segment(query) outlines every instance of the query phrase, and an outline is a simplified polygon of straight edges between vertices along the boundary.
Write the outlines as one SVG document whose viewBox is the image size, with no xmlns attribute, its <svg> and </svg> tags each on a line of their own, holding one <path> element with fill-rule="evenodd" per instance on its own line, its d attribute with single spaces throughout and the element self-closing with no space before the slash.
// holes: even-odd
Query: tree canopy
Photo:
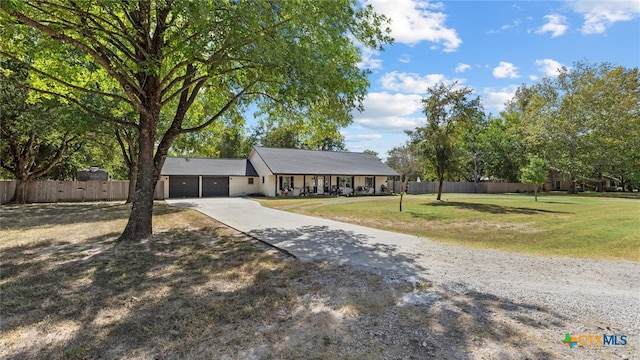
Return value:
<svg viewBox="0 0 640 360">
<path fill-rule="evenodd" d="M 549 163 L 545 160 L 541 159 L 535 156 L 530 159 L 529 165 L 521 169 L 521 179 L 522 183 L 535 185 L 534 190 L 535 200 L 537 203 L 537 191 L 539 186 L 545 183 L 547 179 L 549 171 Z"/>
<path fill-rule="evenodd" d="M 401 187 L 400 192 L 399 211 L 403 211 L 403 199 L 404 195 L 407 191 L 408 183 L 410 179 L 416 180 L 420 175 L 424 167 L 417 147 L 406 144 L 405 145 L 392 148 L 388 153 L 386 164 L 400 174 Z"/>
<path fill-rule="evenodd" d="M 578 180 L 592 182 L 599 180 L 604 174 L 618 178 L 630 180 L 637 176 L 636 169 L 640 168 L 640 150 L 638 139 L 640 135 L 640 76 L 637 68 L 627 69 L 607 63 L 593 64 L 578 62 L 571 68 L 562 68 L 557 77 L 544 78 L 541 82 L 523 90 L 517 96 L 517 100 L 521 105 L 521 113 L 525 139 L 530 153 L 538 155 L 548 161 L 552 167 L 565 174 L 570 179 L 573 192 Z"/>
<path fill-rule="evenodd" d="M 11 174 L 17 181 L 15 193 L 12 200 L 17 203 L 27 203 L 27 187 L 30 180 L 50 174 L 55 167 L 68 159 L 81 148 L 88 137 L 92 119 L 88 117 L 75 106 L 52 99 L 44 98 L 29 100 L 29 91 L 24 87 L 30 72 L 22 63 L 11 60 L 0 61 L 0 133 L 2 140 L 0 144 L 0 167 Z"/>
<path fill-rule="evenodd" d="M 447 84 L 441 83 L 427 89 L 428 97 L 422 100 L 423 112 L 426 117 L 426 124 L 411 131 L 407 131 L 413 145 L 418 147 L 423 157 L 427 163 L 435 172 L 439 181 L 439 187 L 437 199 L 441 200 L 443 183 L 446 177 L 451 177 L 459 173 L 465 158 L 463 135 L 469 131 L 477 114 L 482 108 L 479 97 L 471 98 L 472 89 L 465 87 L 458 88 L 456 83 Z"/>
<path fill-rule="evenodd" d="M 136 129 L 138 171 L 135 195 L 128 223 L 120 239 L 140 240 L 151 235 L 153 194 L 163 163 L 172 144 L 180 134 L 194 133 L 245 110 L 251 104 L 272 118 L 300 125 L 330 122 L 345 124 L 351 122 L 351 111 L 360 106 L 368 87 L 367 73 L 357 67 L 360 60 L 360 46 L 377 49 L 390 42 L 385 18 L 374 13 L 370 6 L 359 7 L 355 0 L 277 2 L 266 0 L 215 2 L 182 0 L 94 1 L 49 0 L 29 2 L 9 0 L 0 3 L 1 40 L 0 56 L 21 62 L 30 68 L 29 89 L 73 103 L 100 119 Z M 97 110 L 81 98 L 88 93 L 125 104 L 107 114 Z M 122 118 L 119 113 L 133 110 L 139 115 L 134 119 Z M 197 102 L 203 105 L 202 111 L 195 111 Z"/>
</svg>

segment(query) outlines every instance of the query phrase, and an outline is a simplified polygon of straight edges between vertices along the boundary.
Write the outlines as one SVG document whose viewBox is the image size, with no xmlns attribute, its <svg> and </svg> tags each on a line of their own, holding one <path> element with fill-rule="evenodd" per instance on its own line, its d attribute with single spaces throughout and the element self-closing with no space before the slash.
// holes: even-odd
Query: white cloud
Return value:
<svg viewBox="0 0 640 360">
<path fill-rule="evenodd" d="M 428 74 L 424 76 L 414 73 L 403 73 L 394 71 L 386 74 L 381 77 L 382 88 L 385 90 L 402 92 L 407 93 L 425 93 L 428 88 L 442 82 L 451 84 L 452 80 L 448 80 L 443 74 Z M 463 82 L 460 79 L 459 82 Z"/>
<path fill-rule="evenodd" d="M 502 25 L 499 30 L 489 30 L 488 33 L 490 34 L 494 34 L 498 33 L 502 31 L 508 30 L 512 28 L 518 27 L 522 22 L 522 20 L 521 19 L 517 19 L 513 21 L 513 23 Z"/>
<path fill-rule="evenodd" d="M 361 52 L 362 61 L 356 65 L 361 69 L 368 69 L 372 70 L 381 69 L 383 61 L 375 57 L 379 55 L 379 51 L 372 50 L 363 46 L 360 46 L 362 54 Z"/>
<path fill-rule="evenodd" d="M 467 64 L 463 63 L 459 63 L 456 67 L 454 71 L 456 72 L 454 73 L 460 73 L 464 72 L 469 69 L 471 68 L 471 66 Z"/>
<path fill-rule="evenodd" d="M 515 78 L 519 77 L 519 76 L 517 72 L 517 67 L 512 64 L 513 63 L 505 62 L 501 61 L 497 67 L 493 69 L 493 76 L 497 78 Z"/>
<path fill-rule="evenodd" d="M 517 89 L 517 86 L 511 86 L 499 89 L 489 88 L 484 88 L 482 98 L 484 107 L 488 110 L 492 110 L 501 111 L 505 109 L 505 103 L 513 98 Z"/>
<path fill-rule="evenodd" d="M 543 16 L 548 22 L 536 31 L 537 34 L 551 33 L 551 37 L 555 37 L 560 36 L 564 34 L 568 28 L 568 25 L 566 25 L 566 17 L 562 15 L 554 14 Z"/>
<path fill-rule="evenodd" d="M 422 97 L 418 95 L 390 94 L 386 92 L 370 92 L 363 102 L 364 110 L 362 113 L 355 113 L 354 116 L 364 118 L 383 118 L 393 116 L 407 116 L 421 109 L 422 105 L 421 101 Z"/>
<path fill-rule="evenodd" d="M 374 119 L 364 118 L 355 120 L 357 123 L 366 128 L 380 130 L 403 132 L 405 130 L 412 130 L 419 126 L 423 124 L 425 118 L 413 117 L 397 117 L 394 116 L 380 119 Z"/>
<path fill-rule="evenodd" d="M 417 0 L 367 0 L 364 5 L 372 5 L 374 9 L 377 13 L 383 14 L 391 19 L 390 27 L 392 30 L 391 35 L 397 43 L 402 43 L 410 45 L 414 45 L 423 41 L 427 41 L 444 45 L 444 52 L 451 52 L 456 50 L 462 43 L 455 29 L 446 27 L 445 23 L 447 15 L 439 11 L 444 9 L 444 3 L 431 3 L 427 1 Z"/>
<path fill-rule="evenodd" d="M 404 63 L 409 63 L 411 60 L 411 56 L 409 54 L 405 53 L 398 58 L 398 59 L 399 62 Z"/>
<path fill-rule="evenodd" d="M 345 141 L 354 142 L 361 142 L 374 140 L 381 139 L 383 135 L 377 134 L 360 134 L 356 135 L 344 135 L 344 137 Z"/>
<path fill-rule="evenodd" d="M 504 25 L 499 29 L 503 30 L 507 30 L 511 28 L 513 28 L 518 26 L 523 22 L 519 19 L 515 19 L 513 23 L 509 24 L 506 24 Z"/>
<path fill-rule="evenodd" d="M 413 129 L 421 123 L 422 118 L 418 115 L 422 108 L 422 97 L 418 95 L 392 94 L 385 92 L 373 92 L 368 94 L 363 103 L 365 110 L 361 113 L 354 113 L 354 123 L 358 126 L 366 129 L 370 129 L 403 132 L 406 129 Z"/>
<path fill-rule="evenodd" d="M 557 76 L 559 70 L 565 66 L 557 61 L 550 59 L 539 59 L 534 62 L 538 66 L 538 70 L 547 76 Z"/>
<path fill-rule="evenodd" d="M 582 33 L 589 34 L 603 33 L 616 22 L 623 21 L 629 21 L 640 16 L 640 1 L 635 0 L 627 1 L 592 1 L 581 0 L 577 1 L 568 1 L 569 6 L 576 12 L 584 16 L 584 23 L 581 29 Z"/>
<path fill-rule="evenodd" d="M 529 79 L 532 81 L 536 81 L 540 78 L 536 75 L 529 75 Z"/>
</svg>

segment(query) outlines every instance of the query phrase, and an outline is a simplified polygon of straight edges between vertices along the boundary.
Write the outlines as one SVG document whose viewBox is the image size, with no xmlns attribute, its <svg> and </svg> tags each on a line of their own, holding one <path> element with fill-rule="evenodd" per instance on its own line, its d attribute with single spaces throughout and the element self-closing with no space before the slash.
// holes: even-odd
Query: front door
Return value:
<svg viewBox="0 0 640 360">
<path fill-rule="evenodd" d="M 317 181 L 317 185 L 316 183 L 317 189 L 317 193 L 320 194 L 324 194 L 324 177 L 316 177 Z"/>
</svg>

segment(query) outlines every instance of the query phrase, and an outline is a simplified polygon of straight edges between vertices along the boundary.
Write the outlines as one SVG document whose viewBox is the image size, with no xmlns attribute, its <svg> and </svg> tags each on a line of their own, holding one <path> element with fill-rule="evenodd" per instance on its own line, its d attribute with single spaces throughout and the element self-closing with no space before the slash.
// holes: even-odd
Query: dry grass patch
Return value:
<svg viewBox="0 0 640 360">
<path fill-rule="evenodd" d="M 0 303 L 1 310 L 0 359 L 83 359 L 106 358 L 149 359 L 197 358 L 206 359 L 336 359 L 473 358 L 484 354 L 517 357 L 545 358 L 564 351 L 561 344 L 554 346 L 521 341 L 534 331 L 555 338 L 562 330 L 565 319 L 551 311 L 463 289 L 437 289 L 430 281 L 389 283 L 377 275 L 320 263 L 304 264 L 250 238 L 229 229 L 197 212 L 169 207 L 161 203 L 156 204 L 155 235 L 142 243 L 116 243 L 115 239 L 127 220 L 128 206 L 108 203 L 11 206 L 2 208 Z M 507 352 L 495 350 L 496 344 L 509 344 Z M 527 324 L 522 317 L 534 319 Z"/>
</svg>

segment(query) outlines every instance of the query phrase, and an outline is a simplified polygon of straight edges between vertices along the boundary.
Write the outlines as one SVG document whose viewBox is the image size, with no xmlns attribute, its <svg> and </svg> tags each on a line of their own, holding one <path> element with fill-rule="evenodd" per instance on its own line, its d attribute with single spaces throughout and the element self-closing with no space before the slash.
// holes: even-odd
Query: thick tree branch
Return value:
<svg viewBox="0 0 640 360">
<path fill-rule="evenodd" d="M 120 129 L 116 128 L 115 131 L 116 138 L 128 168 L 131 168 L 133 160 L 133 158 L 131 154 L 130 154 L 132 149 L 129 146 L 129 151 L 127 151 L 127 147 L 125 145 L 121 134 Z"/>
<path fill-rule="evenodd" d="M 219 111 L 206 121 L 200 125 L 192 128 L 181 129 L 179 133 L 187 133 L 199 131 L 208 126 L 222 116 L 226 111 L 230 109 L 233 104 L 242 96 L 245 95 L 245 88 L 243 90 L 234 95 Z"/>
<path fill-rule="evenodd" d="M 192 80 L 194 74 L 195 76 L 195 70 L 191 76 L 186 76 L 180 77 L 183 81 L 183 86 L 170 95 L 166 98 L 162 100 L 161 104 L 164 106 L 177 97 L 186 92 L 188 92 L 189 88 L 195 84 L 199 84 L 201 82 L 206 82 L 210 77 L 206 75 L 201 76 Z"/>
</svg>

